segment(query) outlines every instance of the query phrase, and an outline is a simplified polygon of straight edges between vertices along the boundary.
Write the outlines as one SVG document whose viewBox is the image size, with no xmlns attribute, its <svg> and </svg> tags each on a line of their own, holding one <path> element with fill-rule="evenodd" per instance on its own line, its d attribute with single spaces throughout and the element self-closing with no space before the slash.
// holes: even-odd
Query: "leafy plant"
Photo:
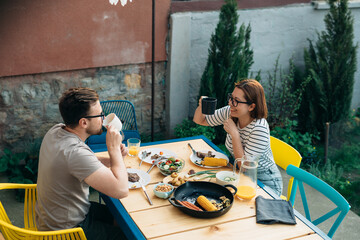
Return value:
<svg viewBox="0 0 360 240">
<path fill-rule="evenodd" d="M 299 111 L 300 123 L 303 129 L 314 129 L 323 133 L 324 127 L 326 122 L 336 122 L 349 116 L 350 106 L 352 98 L 354 79 L 354 74 L 356 70 L 356 50 L 358 46 L 353 43 L 354 39 L 353 22 L 354 20 L 348 7 L 348 0 L 328 0 L 330 7 L 330 11 L 325 17 L 326 30 L 318 34 L 318 41 L 314 44 L 309 39 L 309 49 L 304 51 L 305 67 L 305 74 L 311 77 L 311 82 L 307 87 L 303 103 Z"/>
<path fill-rule="evenodd" d="M 7 175 L 9 182 L 18 183 L 33 183 L 31 179 L 26 178 L 23 173 L 26 168 L 26 164 L 25 160 L 26 158 L 26 154 L 24 153 L 14 153 L 10 151 L 12 150 L 6 149 L 5 149 L 3 155 L 0 160 L 1 164 L 0 172 L 5 172 Z"/>
<path fill-rule="evenodd" d="M 338 164 L 348 172 L 353 172 L 358 175 L 360 175 L 360 145 L 357 143 L 347 143 L 349 144 L 345 144 L 339 149 L 335 150 L 330 154 L 330 158 L 331 158 Z"/>
<path fill-rule="evenodd" d="M 226 94 L 234 88 L 234 83 L 240 78 L 244 78 L 248 77 L 250 67 L 253 63 L 253 52 L 250 48 L 250 37 L 251 29 L 249 24 L 247 28 L 242 24 L 238 32 L 236 29 L 239 17 L 237 11 L 237 1 L 233 0 L 226 0 L 226 4 L 223 5 L 220 11 L 220 18 L 214 33 L 212 35 L 210 41 L 209 54 L 206 66 L 201 79 L 200 96 L 205 95 L 215 97 L 218 99 L 218 106 L 225 106 L 227 103 Z"/>
<path fill-rule="evenodd" d="M 244 24 L 242 24 L 237 32 L 237 25 L 239 16 L 237 12 L 237 0 L 226 0 L 220 11 L 219 21 L 214 32 L 211 37 L 209 46 L 207 63 L 201 78 L 199 96 L 209 96 L 217 98 L 217 106 L 220 107 L 227 105 L 227 93 L 232 92 L 234 87 L 234 83 L 241 79 L 248 78 L 251 67 L 253 63 L 253 51 L 250 47 L 250 38 L 251 28 L 249 24 L 246 28 Z M 226 134 L 222 127 L 220 126 L 215 127 L 216 135 L 215 143 L 221 143 L 225 141 Z"/>
<path fill-rule="evenodd" d="M 339 167 L 336 163 L 332 164 L 331 160 L 329 158 L 328 161 L 324 164 L 321 163 L 323 162 L 319 162 L 315 164 L 310 165 L 309 172 L 316 176 L 335 188 L 339 187 L 339 186 L 344 185 L 344 181 L 346 185 L 346 180 L 343 179 L 343 175 L 344 171 L 342 167 Z"/>
<path fill-rule="evenodd" d="M 33 140 L 25 143 L 23 149 L 27 149 L 27 152 L 13 152 L 9 149 L 5 149 L 0 159 L 0 172 L 5 172 L 8 178 L 8 181 L 12 183 L 20 183 L 31 184 L 37 182 L 38 164 L 39 151 L 41 142 L 40 140 Z M 16 197 L 18 201 L 23 201 L 24 191 L 18 190 L 16 193 Z"/>
<path fill-rule="evenodd" d="M 186 119 L 184 119 L 182 123 L 177 125 L 174 130 L 174 132 L 175 136 L 180 138 L 185 137 L 190 137 L 198 135 L 203 135 L 210 140 L 216 139 L 215 138 L 215 129 L 211 127 L 198 125 L 193 122 L 193 121 Z"/>
<path fill-rule="evenodd" d="M 312 134 L 307 132 L 303 133 L 294 130 L 297 126 L 298 122 L 296 120 L 292 120 L 286 119 L 283 127 L 277 126 L 271 131 L 271 135 L 278 138 L 283 141 L 287 143 L 299 151 L 303 158 L 302 163 L 312 163 L 317 157 L 317 151 L 313 144 L 313 140 L 319 140 L 319 134 Z"/>
<path fill-rule="evenodd" d="M 279 65 L 279 55 L 276 60 L 274 68 L 273 73 L 268 72 L 268 81 L 263 84 L 264 90 L 266 94 L 267 105 L 268 109 L 268 121 L 271 129 L 276 126 L 280 127 L 284 127 L 288 119 L 294 119 L 297 115 L 296 113 L 300 106 L 301 105 L 302 95 L 305 90 L 306 85 L 310 82 L 310 77 L 304 81 L 297 87 L 295 85 L 295 78 L 296 70 L 292 57 L 289 61 L 289 72 L 286 74 Z"/>
</svg>

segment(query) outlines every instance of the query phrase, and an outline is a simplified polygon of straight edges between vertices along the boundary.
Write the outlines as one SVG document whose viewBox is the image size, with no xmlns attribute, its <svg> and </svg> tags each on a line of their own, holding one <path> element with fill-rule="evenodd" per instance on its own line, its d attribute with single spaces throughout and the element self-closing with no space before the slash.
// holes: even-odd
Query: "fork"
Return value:
<svg viewBox="0 0 360 240">
<path fill-rule="evenodd" d="M 190 143 L 188 143 L 188 145 L 191 149 L 195 157 L 196 155 L 197 157 L 196 152 Z"/>
<path fill-rule="evenodd" d="M 163 156 L 162 156 L 160 157 L 155 160 L 154 161 L 152 165 L 147 172 L 148 174 L 156 164 L 163 159 Z"/>
</svg>

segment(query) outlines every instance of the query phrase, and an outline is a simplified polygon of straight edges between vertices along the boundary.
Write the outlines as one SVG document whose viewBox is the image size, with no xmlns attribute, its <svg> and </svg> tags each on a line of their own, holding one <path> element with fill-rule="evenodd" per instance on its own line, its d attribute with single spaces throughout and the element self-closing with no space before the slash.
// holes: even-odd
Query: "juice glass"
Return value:
<svg viewBox="0 0 360 240">
<path fill-rule="evenodd" d="M 127 145 L 129 153 L 128 152 L 129 156 L 134 157 L 138 155 L 140 148 L 140 146 L 141 140 L 136 138 L 129 138 L 127 141 Z"/>
<path fill-rule="evenodd" d="M 240 170 L 238 174 L 239 178 L 239 183 L 238 183 L 236 196 L 244 200 L 251 200 L 256 195 L 257 181 L 257 172 L 258 162 L 259 156 L 244 156 L 244 157 L 240 159 L 241 158 L 236 159 L 234 163 L 234 172 L 236 172 L 236 168 L 238 161 L 242 161 L 241 162 Z"/>
</svg>

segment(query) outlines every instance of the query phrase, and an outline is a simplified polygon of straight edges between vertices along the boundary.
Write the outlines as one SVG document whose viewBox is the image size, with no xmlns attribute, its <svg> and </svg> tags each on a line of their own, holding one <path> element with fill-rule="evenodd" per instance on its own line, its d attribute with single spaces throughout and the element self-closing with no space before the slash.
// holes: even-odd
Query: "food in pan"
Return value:
<svg viewBox="0 0 360 240">
<path fill-rule="evenodd" d="M 201 195 L 196 199 L 198 200 L 196 200 L 199 205 L 207 211 L 214 211 L 218 210 L 205 196 Z"/>
<path fill-rule="evenodd" d="M 220 203 L 214 200 L 210 200 L 205 197 L 206 196 L 200 195 L 196 200 L 199 205 L 207 211 L 215 211 L 220 210 L 227 207 L 231 205 L 230 199 L 229 199 L 224 196 L 222 196 L 219 198 L 221 202 Z"/>
<path fill-rule="evenodd" d="M 191 203 L 187 201 L 178 201 L 182 206 L 183 204 L 183 206 L 196 211 L 203 211 L 202 209 Z"/>
<path fill-rule="evenodd" d="M 128 181 L 133 182 L 138 182 L 140 178 L 137 173 L 128 173 Z"/>
</svg>

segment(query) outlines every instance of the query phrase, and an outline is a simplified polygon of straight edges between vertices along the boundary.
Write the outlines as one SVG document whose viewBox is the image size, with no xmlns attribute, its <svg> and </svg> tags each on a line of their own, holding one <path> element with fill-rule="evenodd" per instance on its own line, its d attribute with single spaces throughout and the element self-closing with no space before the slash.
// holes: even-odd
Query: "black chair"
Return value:
<svg viewBox="0 0 360 240">
<path fill-rule="evenodd" d="M 127 139 L 132 138 L 139 138 L 140 140 L 140 135 L 138 131 L 136 119 L 135 109 L 133 104 L 129 101 L 125 100 L 109 100 L 100 102 L 102 108 L 105 115 L 107 115 L 114 112 L 121 121 L 123 126 L 122 130 L 125 136 L 122 143 L 126 143 Z M 91 149 L 95 152 L 107 151 L 106 140 L 106 130 L 100 135 L 94 135 L 89 137 L 86 142 Z"/>
</svg>

